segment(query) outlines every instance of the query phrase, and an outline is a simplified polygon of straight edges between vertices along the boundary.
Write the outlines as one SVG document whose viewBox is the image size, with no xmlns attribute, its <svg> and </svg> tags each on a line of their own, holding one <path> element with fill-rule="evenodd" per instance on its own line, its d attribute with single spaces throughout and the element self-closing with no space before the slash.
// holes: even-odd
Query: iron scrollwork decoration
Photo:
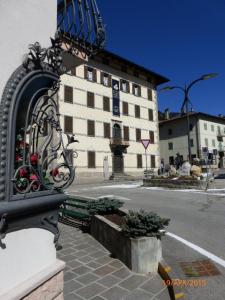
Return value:
<svg viewBox="0 0 225 300">
<path fill-rule="evenodd" d="M 105 28 L 97 5 L 96 0 L 58 0 L 58 14 L 57 21 L 58 31 L 63 38 L 74 41 L 70 45 L 69 51 L 77 50 L 76 47 L 81 47 L 88 55 L 92 55 L 104 47 L 105 41 Z"/>
</svg>

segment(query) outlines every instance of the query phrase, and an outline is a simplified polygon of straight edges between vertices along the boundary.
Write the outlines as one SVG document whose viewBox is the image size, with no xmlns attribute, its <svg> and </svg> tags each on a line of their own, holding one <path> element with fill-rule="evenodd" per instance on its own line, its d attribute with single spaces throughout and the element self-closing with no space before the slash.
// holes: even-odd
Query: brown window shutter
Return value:
<svg viewBox="0 0 225 300">
<path fill-rule="evenodd" d="M 138 86 L 138 96 L 141 97 L 141 86 Z"/>
<path fill-rule="evenodd" d="M 103 82 L 104 75 L 103 71 L 102 73 L 101 71 L 101 84 L 103 84 L 104 80 Z"/>
<path fill-rule="evenodd" d="M 95 94 L 91 92 L 87 92 L 87 107 L 94 108 L 95 106 L 94 95 Z"/>
<path fill-rule="evenodd" d="M 154 131 L 149 131 L 149 133 L 150 143 L 154 144 L 155 142 L 154 135 Z"/>
<path fill-rule="evenodd" d="M 129 114 L 129 110 L 128 103 L 127 102 L 123 102 L 123 113 L 124 115 L 128 115 Z"/>
<path fill-rule="evenodd" d="M 148 110 L 149 116 L 149 120 L 152 121 L 153 121 L 153 110 L 151 109 Z"/>
<path fill-rule="evenodd" d="M 141 154 L 137 154 L 137 168 L 142 168 L 142 155 Z"/>
<path fill-rule="evenodd" d="M 135 116 L 136 118 L 140 118 L 140 106 L 136 105 L 135 106 Z"/>
<path fill-rule="evenodd" d="M 110 101 L 109 97 L 103 96 L 103 110 L 106 111 L 110 112 Z"/>
<path fill-rule="evenodd" d="M 136 129 L 136 141 L 139 142 L 141 141 L 141 129 Z"/>
<path fill-rule="evenodd" d="M 129 141 L 129 127 L 127 126 L 125 126 L 123 127 L 124 131 L 124 139 L 125 141 Z"/>
<path fill-rule="evenodd" d="M 64 116 L 64 132 L 69 134 L 73 134 L 73 118 L 70 116 Z"/>
<path fill-rule="evenodd" d="M 110 124 L 108 123 L 104 123 L 104 138 L 110 138 Z"/>
<path fill-rule="evenodd" d="M 95 168 L 96 166 L 96 164 L 95 159 L 96 161 L 95 156 L 95 152 L 93 151 L 88 151 L 88 168 Z"/>
<path fill-rule="evenodd" d="M 124 80 L 120 79 L 120 89 L 122 92 L 122 85 L 123 81 Z"/>
<path fill-rule="evenodd" d="M 130 84 L 131 83 L 127 82 L 127 93 L 130 93 Z"/>
<path fill-rule="evenodd" d="M 73 88 L 69 86 L 66 86 L 65 84 L 64 89 L 64 101 L 68 103 L 73 103 Z"/>
<path fill-rule="evenodd" d="M 152 97 L 152 90 L 150 89 L 148 89 L 148 100 L 152 101 L 153 100 Z"/>
<path fill-rule="evenodd" d="M 76 67 L 73 67 L 71 70 L 71 75 L 76 76 Z"/>
<path fill-rule="evenodd" d="M 87 79 L 88 79 L 88 67 L 86 66 L 84 66 L 84 78 Z"/>
<path fill-rule="evenodd" d="M 95 136 L 95 122 L 92 120 L 87 120 L 87 135 L 89 136 L 93 136 L 91 137 Z"/>
<path fill-rule="evenodd" d="M 132 92 L 134 96 L 135 94 L 135 84 L 132 84 Z"/>
<path fill-rule="evenodd" d="M 97 82 L 97 70 L 95 69 L 93 69 L 93 81 L 96 82 Z"/>
<path fill-rule="evenodd" d="M 151 168 L 155 168 L 156 166 L 155 159 L 155 155 L 151 155 Z"/>
</svg>

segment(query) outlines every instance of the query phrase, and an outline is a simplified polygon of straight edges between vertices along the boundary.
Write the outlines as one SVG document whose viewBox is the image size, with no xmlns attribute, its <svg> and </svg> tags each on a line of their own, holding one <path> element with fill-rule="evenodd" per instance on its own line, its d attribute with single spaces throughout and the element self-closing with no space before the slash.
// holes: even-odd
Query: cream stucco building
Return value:
<svg viewBox="0 0 225 300">
<path fill-rule="evenodd" d="M 61 86 L 59 94 L 60 111 L 63 130 L 67 133 L 74 134 L 80 142 L 71 146 L 78 152 L 78 157 L 72 159 L 76 170 L 77 178 L 85 178 L 89 177 L 108 178 L 113 174 L 125 174 L 137 176 L 142 175 L 145 168 L 144 148 L 141 143 L 141 139 L 150 139 L 151 143 L 147 150 L 148 160 L 147 158 L 148 168 L 159 169 L 160 161 L 159 144 L 157 96 L 156 87 L 169 80 L 162 76 L 135 64 L 127 60 L 107 51 L 102 52 L 84 64 L 75 67 L 69 72 L 61 77 Z"/>
<path fill-rule="evenodd" d="M 190 115 L 190 135 L 191 153 L 192 159 L 197 158 L 201 159 L 205 157 L 205 153 L 208 152 L 210 161 L 215 166 L 224 167 L 224 156 L 225 144 L 223 138 L 225 135 L 225 120 L 224 116 L 215 116 L 203 113 L 192 112 Z M 177 153 L 183 156 L 183 160 L 187 160 L 188 152 L 187 123 L 186 115 L 169 118 L 169 114 L 167 114 L 167 119 L 161 120 L 159 124 L 160 134 L 160 146 L 161 158 L 164 159 L 165 164 L 169 163 L 173 165 Z"/>
</svg>

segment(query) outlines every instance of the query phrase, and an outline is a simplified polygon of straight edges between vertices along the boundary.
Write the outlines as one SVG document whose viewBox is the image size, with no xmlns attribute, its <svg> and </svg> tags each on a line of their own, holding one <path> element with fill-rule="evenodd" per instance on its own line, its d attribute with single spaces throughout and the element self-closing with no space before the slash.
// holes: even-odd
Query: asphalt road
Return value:
<svg viewBox="0 0 225 300">
<path fill-rule="evenodd" d="M 171 219 L 168 231 L 200 247 L 223 260 L 225 264 L 225 190 L 221 192 L 217 191 L 212 191 L 208 193 L 199 193 L 190 191 L 154 190 L 141 187 L 137 182 L 119 184 L 117 183 L 112 184 L 84 185 L 74 186 L 70 188 L 70 192 L 80 195 L 95 197 L 106 195 L 114 195 L 123 199 L 125 208 L 130 209 L 143 209 L 156 212 L 160 215 Z M 163 238 L 163 254 L 165 259 L 171 266 L 177 278 L 186 278 L 179 266 L 179 261 L 192 261 L 205 259 L 205 256 L 171 237 L 167 236 Z M 193 289 L 186 289 L 186 299 L 225 299 L 225 268 L 219 264 L 215 264 L 221 272 L 220 276 L 207 277 L 207 286 L 203 288 Z"/>
</svg>

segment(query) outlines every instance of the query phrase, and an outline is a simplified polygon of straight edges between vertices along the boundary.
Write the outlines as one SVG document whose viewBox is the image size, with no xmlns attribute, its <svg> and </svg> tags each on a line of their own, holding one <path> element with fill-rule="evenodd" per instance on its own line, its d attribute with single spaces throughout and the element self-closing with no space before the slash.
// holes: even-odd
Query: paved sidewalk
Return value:
<svg viewBox="0 0 225 300">
<path fill-rule="evenodd" d="M 58 258 L 66 262 L 66 267 L 64 275 L 64 294 L 65 300 L 82 300 L 80 299 L 102 300 L 166 300 L 170 299 L 167 289 L 163 284 L 162 278 L 158 275 L 140 275 L 132 272 L 118 260 L 110 257 L 110 254 L 104 247 L 88 234 L 83 232 L 76 228 L 62 224 L 61 223 L 59 226 L 61 233 L 59 241 L 63 248 L 57 252 Z"/>
</svg>

